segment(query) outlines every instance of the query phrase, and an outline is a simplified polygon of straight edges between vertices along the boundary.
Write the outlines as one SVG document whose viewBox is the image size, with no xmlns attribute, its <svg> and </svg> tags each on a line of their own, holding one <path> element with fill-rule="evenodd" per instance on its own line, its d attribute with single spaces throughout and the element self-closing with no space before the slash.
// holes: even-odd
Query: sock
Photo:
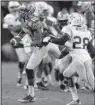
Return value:
<svg viewBox="0 0 95 105">
<path fill-rule="evenodd" d="M 33 98 L 35 95 L 34 90 L 34 86 L 29 86 L 28 95 L 31 95 Z"/>
<path fill-rule="evenodd" d="M 47 77 L 49 82 L 52 82 L 52 78 L 50 73 Z"/>
<path fill-rule="evenodd" d="M 79 99 L 78 96 L 76 88 L 75 87 L 73 88 L 69 88 L 70 91 L 72 96 L 72 99 L 75 100 L 75 101 Z"/>
<path fill-rule="evenodd" d="M 18 76 L 19 79 L 22 78 L 22 74 L 24 67 L 25 63 L 23 62 L 19 62 L 18 65 L 19 69 Z"/>
<path fill-rule="evenodd" d="M 18 79 L 22 79 L 22 75 L 19 71 L 18 74 Z"/>
<path fill-rule="evenodd" d="M 28 95 L 31 95 L 33 98 L 35 94 L 34 93 L 34 78 L 35 80 L 34 74 L 34 70 L 30 69 L 27 69 L 26 67 L 26 71 L 28 82 L 29 87 L 28 90 Z"/>
</svg>

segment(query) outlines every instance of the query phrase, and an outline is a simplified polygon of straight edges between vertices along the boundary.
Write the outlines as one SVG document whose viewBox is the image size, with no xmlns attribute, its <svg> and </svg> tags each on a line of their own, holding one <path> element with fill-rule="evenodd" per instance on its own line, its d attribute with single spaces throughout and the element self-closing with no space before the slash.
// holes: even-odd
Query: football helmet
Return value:
<svg viewBox="0 0 95 105">
<path fill-rule="evenodd" d="M 68 24 L 79 26 L 86 25 L 86 21 L 84 17 L 80 14 L 76 12 L 72 13 L 71 13 L 68 18 Z"/>
<path fill-rule="evenodd" d="M 81 12 L 85 12 L 85 11 L 89 10 L 89 9 L 91 6 L 91 2 L 89 1 L 79 1 L 77 4 L 77 11 Z"/>
<path fill-rule="evenodd" d="M 16 1 L 10 1 L 8 4 L 8 8 L 9 12 L 13 12 L 17 10 L 18 10 L 19 6 L 20 8 L 20 3 Z"/>
<path fill-rule="evenodd" d="M 44 17 L 45 16 L 48 14 L 48 4 L 45 2 L 37 2 L 35 3 L 36 9 L 35 14 L 38 16 Z"/>
</svg>

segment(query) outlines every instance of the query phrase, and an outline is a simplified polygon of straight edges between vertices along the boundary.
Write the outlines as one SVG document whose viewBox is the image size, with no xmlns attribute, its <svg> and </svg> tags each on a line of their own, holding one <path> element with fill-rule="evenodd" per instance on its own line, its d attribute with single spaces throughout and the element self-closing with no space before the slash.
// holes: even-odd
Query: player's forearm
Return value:
<svg viewBox="0 0 95 105">
<path fill-rule="evenodd" d="M 56 39 L 51 39 L 51 42 L 56 44 L 63 45 L 65 44 L 65 42 L 70 40 L 69 36 L 65 34 L 65 35 L 60 38 Z"/>
</svg>

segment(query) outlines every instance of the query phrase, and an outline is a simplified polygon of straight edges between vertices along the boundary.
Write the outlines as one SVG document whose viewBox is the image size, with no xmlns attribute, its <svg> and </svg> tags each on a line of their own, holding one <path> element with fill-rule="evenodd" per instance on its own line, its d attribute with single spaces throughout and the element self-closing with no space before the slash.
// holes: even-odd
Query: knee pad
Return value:
<svg viewBox="0 0 95 105">
<path fill-rule="evenodd" d="M 61 73 L 59 74 L 59 78 L 62 82 L 64 79 L 63 73 Z"/>
<path fill-rule="evenodd" d="M 21 69 L 23 69 L 25 64 L 24 62 L 19 62 L 18 67 Z"/>
<path fill-rule="evenodd" d="M 78 83 L 75 83 L 76 88 L 79 89 L 80 87 Z"/>
<path fill-rule="evenodd" d="M 64 83 L 67 87 L 68 83 L 68 80 L 66 79 L 65 78 Z"/>
<path fill-rule="evenodd" d="M 34 86 L 34 78 L 35 78 L 34 74 L 34 70 L 30 69 L 26 69 L 27 79 L 28 79 L 28 83 L 30 86 Z"/>
<path fill-rule="evenodd" d="M 64 77 L 65 79 L 64 80 L 64 84 L 65 84 L 70 87 L 74 87 L 74 83 L 72 78 Z"/>
<path fill-rule="evenodd" d="M 48 65 L 49 64 L 44 64 L 44 72 L 46 76 L 50 74 L 50 70 L 48 69 L 50 69 Z"/>
<path fill-rule="evenodd" d="M 58 69 L 55 69 L 55 80 L 58 81 L 59 81 L 60 78 L 59 77 L 60 74 Z"/>
<path fill-rule="evenodd" d="M 74 87 L 74 83 L 72 78 L 68 78 L 68 86 L 73 87 Z"/>
<path fill-rule="evenodd" d="M 21 74 L 22 73 L 24 68 L 25 63 L 23 62 L 19 62 L 18 66 L 20 69 Z"/>
<path fill-rule="evenodd" d="M 65 90 L 66 86 L 63 84 L 61 84 L 60 87 L 60 89 Z"/>
<path fill-rule="evenodd" d="M 52 67 L 53 69 L 52 64 L 53 63 L 48 63 L 48 65 L 50 69 L 50 74 L 52 71 Z"/>
</svg>

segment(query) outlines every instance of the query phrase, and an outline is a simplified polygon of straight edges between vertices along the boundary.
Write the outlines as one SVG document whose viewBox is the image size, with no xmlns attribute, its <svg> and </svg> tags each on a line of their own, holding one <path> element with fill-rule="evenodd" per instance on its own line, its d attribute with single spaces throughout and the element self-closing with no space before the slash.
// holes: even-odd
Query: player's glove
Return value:
<svg viewBox="0 0 95 105">
<path fill-rule="evenodd" d="M 47 46 L 51 39 L 50 37 L 45 37 L 42 42 L 42 45 Z"/>
</svg>

